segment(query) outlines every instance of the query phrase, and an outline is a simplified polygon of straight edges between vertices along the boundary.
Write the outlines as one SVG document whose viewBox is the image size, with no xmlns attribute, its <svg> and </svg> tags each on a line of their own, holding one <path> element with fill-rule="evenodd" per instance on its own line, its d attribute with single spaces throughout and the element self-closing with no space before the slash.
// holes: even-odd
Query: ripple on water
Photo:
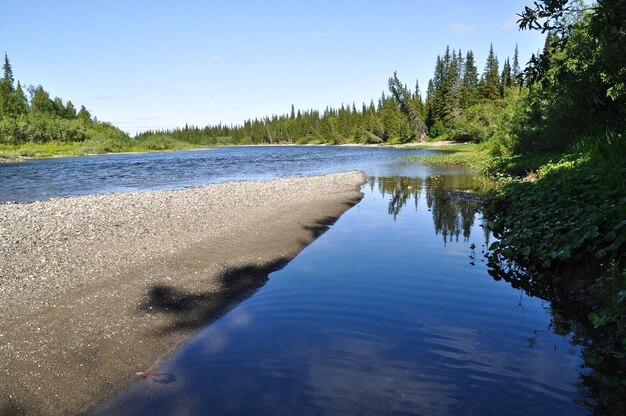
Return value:
<svg viewBox="0 0 626 416">
<path fill-rule="evenodd" d="M 176 155 L 207 180 L 234 179 L 239 168 L 242 179 L 266 178 L 298 172 L 319 173 L 336 169 L 348 170 L 359 163 L 372 177 L 363 189 L 365 198 L 287 266 L 271 275 L 268 282 L 258 292 L 205 329 L 173 355 L 155 374 L 176 374 L 176 382 L 160 384 L 142 380 L 95 410 L 93 414 L 210 414 L 215 415 L 392 414 L 465 415 L 587 414 L 575 401 L 581 399 L 576 386 L 582 361 L 578 349 L 550 330 L 551 316 L 544 303 L 491 278 L 477 253 L 489 237 L 480 226 L 481 219 L 474 207 L 446 199 L 444 189 L 473 189 L 470 177 L 397 161 L 400 151 L 280 148 L 277 152 L 252 148 L 194 152 L 195 160 L 182 154 Z M 379 173 L 401 173 L 413 178 L 374 178 Z M 185 186 L 191 180 L 183 170 L 177 180 L 177 186 Z M 167 160 L 146 158 L 148 164 L 171 163 Z M 122 157 L 112 163 L 129 161 Z"/>
</svg>

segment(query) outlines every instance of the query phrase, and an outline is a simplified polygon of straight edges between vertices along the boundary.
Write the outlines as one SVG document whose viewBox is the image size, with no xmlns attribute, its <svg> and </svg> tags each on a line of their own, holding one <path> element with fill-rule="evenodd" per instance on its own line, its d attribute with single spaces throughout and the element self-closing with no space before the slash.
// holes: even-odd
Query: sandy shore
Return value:
<svg viewBox="0 0 626 416">
<path fill-rule="evenodd" d="M 263 285 L 269 273 L 284 265 L 362 197 L 358 187 L 365 181 L 362 173 L 349 173 L 261 182 L 228 183 L 175 191 L 109 194 L 55 199 L 24 204 L 0 204 L 0 406 L 0 414 L 29 414 L 64 415 L 84 412 L 132 381 L 135 372 L 153 369 L 161 359 L 191 336 L 194 332 Z"/>
</svg>

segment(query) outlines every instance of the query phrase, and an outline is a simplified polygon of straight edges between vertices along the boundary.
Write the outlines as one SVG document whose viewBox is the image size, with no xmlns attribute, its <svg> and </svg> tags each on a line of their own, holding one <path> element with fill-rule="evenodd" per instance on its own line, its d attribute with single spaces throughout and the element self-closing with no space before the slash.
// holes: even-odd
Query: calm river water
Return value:
<svg viewBox="0 0 626 416">
<path fill-rule="evenodd" d="M 549 304 L 490 276 L 481 252 L 491 239 L 475 202 L 459 199 L 454 192 L 477 189 L 482 183 L 475 175 L 459 170 L 433 169 L 402 158 L 422 151 L 364 148 L 315 147 L 227 148 L 204 151 L 44 160 L 0 167 L 0 200 L 30 200 L 56 196 L 126 190 L 162 189 L 238 179 L 257 179 L 361 169 L 369 176 L 362 202 L 344 214 L 330 229 L 282 269 L 271 274 L 265 286 L 202 331 L 163 363 L 158 372 L 174 374 L 167 385 L 143 379 L 94 410 L 92 414 L 293 415 L 394 415 L 409 414 L 442 415 L 589 414 L 578 380 L 589 371 L 582 367 L 581 351 L 563 331 L 555 331 Z"/>
</svg>

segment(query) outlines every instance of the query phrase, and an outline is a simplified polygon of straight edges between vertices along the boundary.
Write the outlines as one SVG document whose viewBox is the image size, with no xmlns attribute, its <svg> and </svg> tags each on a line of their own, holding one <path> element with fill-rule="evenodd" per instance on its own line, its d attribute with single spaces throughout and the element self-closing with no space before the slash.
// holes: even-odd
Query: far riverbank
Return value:
<svg viewBox="0 0 626 416">
<path fill-rule="evenodd" d="M 28 143 L 30 144 L 19 146 L 0 146 L 0 164 L 15 163 L 31 160 L 50 158 L 124 154 L 135 154 L 161 152 L 168 152 L 202 150 L 217 147 L 234 146 L 233 144 L 210 146 L 195 146 L 188 144 L 181 146 L 175 146 L 171 148 L 153 149 L 146 148 L 128 149 L 117 151 L 108 151 L 100 153 L 94 153 L 90 151 L 84 151 L 81 147 L 80 143 L 48 143 L 40 144 Z M 448 146 L 456 144 L 451 141 L 438 140 L 430 142 L 411 142 L 399 144 L 375 144 L 357 143 L 329 144 L 323 143 L 315 144 L 277 143 L 245 144 L 235 146 L 244 147 L 283 146 L 326 146 L 349 147 L 375 147 L 398 148 L 435 148 Z"/>
</svg>

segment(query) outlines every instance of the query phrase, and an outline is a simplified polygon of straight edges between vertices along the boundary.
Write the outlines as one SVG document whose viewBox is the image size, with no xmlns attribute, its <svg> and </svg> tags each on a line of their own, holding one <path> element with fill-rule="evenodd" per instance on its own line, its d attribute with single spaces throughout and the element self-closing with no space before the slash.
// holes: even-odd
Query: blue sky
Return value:
<svg viewBox="0 0 626 416">
<path fill-rule="evenodd" d="M 378 98 L 395 69 L 403 82 L 413 86 L 418 78 L 423 92 L 433 72 L 436 56 L 443 53 L 446 47 L 474 50 L 480 73 L 491 42 L 501 62 L 519 45 L 521 62 L 525 61 L 544 44 L 542 34 L 517 31 L 516 16 L 530 0 L 449 1 L 401 0 L 373 1 L 190 1 L 130 1 L 59 1 L 0 0 L 4 23 L 0 27 L 0 51 L 8 54 L 15 75 L 24 85 L 41 84 L 50 94 L 86 107 L 101 120 L 108 121 L 129 132 L 180 126 L 240 122 L 248 118 L 288 112 L 291 106 L 316 109 Z"/>
</svg>

